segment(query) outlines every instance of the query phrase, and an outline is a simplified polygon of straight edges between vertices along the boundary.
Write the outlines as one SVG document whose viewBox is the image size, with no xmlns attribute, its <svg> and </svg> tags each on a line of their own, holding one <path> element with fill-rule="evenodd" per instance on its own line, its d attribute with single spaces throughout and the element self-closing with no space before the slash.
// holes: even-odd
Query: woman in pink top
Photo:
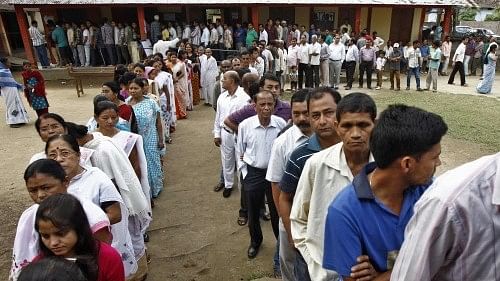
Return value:
<svg viewBox="0 0 500 281">
<path fill-rule="evenodd" d="M 89 281 L 125 281 L 124 268 L 119 253 L 110 246 L 104 243 L 97 241 L 92 235 L 87 218 L 80 202 L 73 196 L 69 194 L 57 194 L 51 196 L 43 201 L 38 208 L 36 216 L 35 227 L 40 237 L 40 247 L 41 253 L 35 260 L 41 260 L 45 257 L 55 256 L 59 256 L 75 262 L 79 265 L 82 271 Z"/>
</svg>

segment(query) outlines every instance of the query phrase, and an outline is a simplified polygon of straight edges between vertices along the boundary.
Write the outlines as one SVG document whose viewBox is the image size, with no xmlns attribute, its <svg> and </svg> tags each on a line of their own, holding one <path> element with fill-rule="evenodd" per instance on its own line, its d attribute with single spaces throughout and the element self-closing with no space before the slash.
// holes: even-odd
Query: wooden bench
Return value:
<svg viewBox="0 0 500 281">
<path fill-rule="evenodd" d="M 75 79 L 75 83 L 78 98 L 84 94 L 83 88 L 82 79 L 89 78 L 100 78 L 98 79 L 106 78 L 113 79 L 114 73 L 114 67 L 81 67 L 75 68 L 71 65 L 68 69 L 68 75 Z"/>
</svg>

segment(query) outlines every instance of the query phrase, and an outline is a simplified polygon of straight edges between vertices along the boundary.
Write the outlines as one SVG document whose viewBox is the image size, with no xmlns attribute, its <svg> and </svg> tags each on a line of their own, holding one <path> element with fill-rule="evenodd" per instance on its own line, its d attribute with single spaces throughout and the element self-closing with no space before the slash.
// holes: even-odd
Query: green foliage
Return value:
<svg viewBox="0 0 500 281">
<path fill-rule="evenodd" d="M 500 8 L 496 8 L 492 14 L 486 16 L 485 21 L 500 21 Z"/>
<path fill-rule="evenodd" d="M 462 21 L 474 21 L 478 10 L 475 8 L 466 8 L 459 11 L 459 19 Z"/>
</svg>

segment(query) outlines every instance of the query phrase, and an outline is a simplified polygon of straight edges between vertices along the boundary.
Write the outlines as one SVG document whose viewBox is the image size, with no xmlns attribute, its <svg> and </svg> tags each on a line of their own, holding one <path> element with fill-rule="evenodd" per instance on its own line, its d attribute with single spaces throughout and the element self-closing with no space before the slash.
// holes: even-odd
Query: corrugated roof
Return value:
<svg viewBox="0 0 500 281">
<path fill-rule="evenodd" d="M 155 0 L 151 1 L 131 0 L 0 0 L 1 1 L 5 1 L 9 4 L 23 4 L 36 5 L 57 4 L 61 5 L 76 4 L 139 4 L 143 5 L 154 4 L 177 5 L 181 4 L 196 5 L 238 4 L 247 5 L 257 4 L 266 5 L 297 5 L 301 4 L 314 5 L 326 5 L 324 4 L 339 5 L 353 4 L 356 5 L 369 5 L 373 6 L 382 5 L 414 5 L 437 6 L 477 6 L 474 0 L 228 0 L 224 1 L 218 0 Z"/>
</svg>

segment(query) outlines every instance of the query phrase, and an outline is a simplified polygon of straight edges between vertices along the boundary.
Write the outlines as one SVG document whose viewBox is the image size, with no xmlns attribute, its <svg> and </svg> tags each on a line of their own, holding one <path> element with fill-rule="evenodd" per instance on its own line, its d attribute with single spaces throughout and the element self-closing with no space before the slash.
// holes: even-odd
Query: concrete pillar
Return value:
<svg viewBox="0 0 500 281">
<path fill-rule="evenodd" d="M 259 6 L 252 6 L 250 9 L 251 17 L 251 21 L 255 29 L 258 30 L 259 18 Z"/>
<path fill-rule="evenodd" d="M 445 7 L 444 19 L 443 26 L 443 32 L 445 35 L 449 35 L 451 32 L 452 14 L 452 7 L 450 6 L 446 6 L 448 7 Z"/>
</svg>

